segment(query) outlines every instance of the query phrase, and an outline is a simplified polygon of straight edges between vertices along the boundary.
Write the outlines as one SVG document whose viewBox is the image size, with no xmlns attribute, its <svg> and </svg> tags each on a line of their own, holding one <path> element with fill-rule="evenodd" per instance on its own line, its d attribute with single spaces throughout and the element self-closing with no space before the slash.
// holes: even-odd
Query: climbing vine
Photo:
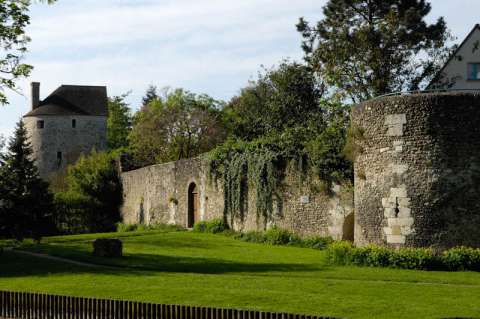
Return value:
<svg viewBox="0 0 480 319">
<path fill-rule="evenodd" d="M 224 195 L 224 214 L 232 219 L 237 218 L 243 219 L 250 203 L 254 203 L 256 210 L 257 218 L 271 219 L 273 211 L 273 205 L 286 172 L 287 167 L 294 170 L 300 186 L 306 182 L 322 186 L 321 191 L 327 193 L 333 183 L 341 183 L 352 178 L 351 164 L 344 158 L 342 152 L 345 139 L 335 139 L 336 135 L 327 130 L 315 138 L 305 141 L 280 144 L 276 143 L 235 141 L 226 143 L 209 153 L 210 169 L 210 180 L 215 181 L 222 180 Z M 320 179 L 320 184 L 311 183 L 315 179 Z M 248 198 L 250 188 L 255 192 L 249 194 L 255 198 Z"/>
<path fill-rule="evenodd" d="M 282 157 L 279 153 L 267 148 L 247 149 L 231 151 L 226 154 L 219 156 L 219 152 L 212 152 L 210 159 L 210 174 L 212 178 L 217 178 L 221 175 L 223 179 L 225 214 L 233 218 L 238 217 L 242 219 L 248 208 L 248 191 L 251 186 L 255 191 L 255 201 L 257 217 L 264 216 L 262 217 L 269 218 L 273 210 L 273 199 L 281 179 L 282 173 Z"/>
</svg>

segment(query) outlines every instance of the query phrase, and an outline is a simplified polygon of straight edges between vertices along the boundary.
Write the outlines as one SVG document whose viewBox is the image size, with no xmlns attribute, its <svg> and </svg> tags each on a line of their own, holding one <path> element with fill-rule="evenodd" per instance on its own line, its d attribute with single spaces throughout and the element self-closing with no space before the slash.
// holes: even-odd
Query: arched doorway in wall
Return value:
<svg viewBox="0 0 480 319">
<path fill-rule="evenodd" d="M 352 212 L 346 216 L 344 220 L 343 229 L 343 233 L 342 240 L 345 240 L 353 242 L 354 240 L 354 221 L 355 223 L 354 216 L 354 212 Z"/>
<path fill-rule="evenodd" d="M 193 182 L 189 185 L 188 190 L 188 206 L 187 227 L 189 228 L 193 227 L 194 224 L 200 220 L 199 194 L 198 189 L 198 188 L 194 182 Z"/>
</svg>

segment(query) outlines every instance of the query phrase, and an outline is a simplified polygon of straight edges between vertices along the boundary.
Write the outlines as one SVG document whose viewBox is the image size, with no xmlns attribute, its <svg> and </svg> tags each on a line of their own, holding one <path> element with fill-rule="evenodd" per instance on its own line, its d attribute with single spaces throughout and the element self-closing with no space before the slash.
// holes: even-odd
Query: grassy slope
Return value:
<svg viewBox="0 0 480 319">
<path fill-rule="evenodd" d="M 223 236 L 178 232 L 151 232 L 142 234 L 123 234 L 125 258 L 118 260 L 93 259 L 90 255 L 91 240 L 100 235 L 89 235 L 49 238 L 45 244 L 27 249 L 73 258 L 77 260 L 124 266 L 117 269 L 91 269 L 7 253 L 0 257 L 0 290 L 24 290 L 73 295 L 128 299 L 165 303 L 190 304 L 308 313 L 354 318 L 404 318 L 465 317 L 480 316 L 480 274 L 468 272 L 449 273 L 351 267 L 334 267 L 326 265 L 324 252 L 308 249 L 288 247 L 277 247 L 239 242 Z M 101 236 L 120 236 L 114 234 Z"/>
</svg>

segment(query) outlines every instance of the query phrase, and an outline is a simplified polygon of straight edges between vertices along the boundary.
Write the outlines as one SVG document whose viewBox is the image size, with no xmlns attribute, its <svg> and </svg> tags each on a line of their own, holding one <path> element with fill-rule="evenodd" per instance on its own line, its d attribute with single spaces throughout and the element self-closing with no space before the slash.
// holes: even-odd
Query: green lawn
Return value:
<svg viewBox="0 0 480 319">
<path fill-rule="evenodd" d="M 351 318 L 429 318 L 452 317 L 480 317 L 480 273 L 466 272 L 434 272 L 352 267 L 335 267 L 326 264 L 324 252 L 305 248 L 284 247 L 245 243 L 219 235 L 211 235 L 188 232 L 154 232 L 53 237 L 46 239 L 44 244 L 25 248 L 31 250 L 82 261 L 119 266 L 115 268 L 91 268 L 78 266 L 6 252 L 0 258 L 0 290 L 33 291 L 68 295 L 126 299 L 164 303 L 187 304 L 306 313 Z M 120 237 L 124 243 L 124 259 L 112 260 L 91 257 L 91 242 L 95 237 Z"/>
</svg>

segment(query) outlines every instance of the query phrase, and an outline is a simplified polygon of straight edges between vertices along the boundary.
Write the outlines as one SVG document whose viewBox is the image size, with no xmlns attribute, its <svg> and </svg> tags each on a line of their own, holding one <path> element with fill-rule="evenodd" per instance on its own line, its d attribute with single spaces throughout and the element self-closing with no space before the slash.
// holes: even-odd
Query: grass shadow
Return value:
<svg viewBox="0 0 480 319">
<path fill-rule="evenodd" d="M 64 273 L 68 274 L 81 273 L 101 273 L 115 275 L 135 274 L 144 275 L 161 272 L 180 273 L 207 274 L 248 273 L 285 273 L 318 271 L 322 268 L 318 265 L 283 263 L 251 263 L 227 261 L 213 258 L 191 257 L 177 257 L 147 254 L 135 254 L 116 259 L 93 257 L 75 258 L 76 261 L 93 263 L 99 266 L 107 266 L 112 268 L 82 266 L 36 257 L 23 255 L 13 252 L 4 252 L 1 257 L 2 261 L 0 265 L 0 278 L 30 276 L 38 276 Z"/>
</svg>

